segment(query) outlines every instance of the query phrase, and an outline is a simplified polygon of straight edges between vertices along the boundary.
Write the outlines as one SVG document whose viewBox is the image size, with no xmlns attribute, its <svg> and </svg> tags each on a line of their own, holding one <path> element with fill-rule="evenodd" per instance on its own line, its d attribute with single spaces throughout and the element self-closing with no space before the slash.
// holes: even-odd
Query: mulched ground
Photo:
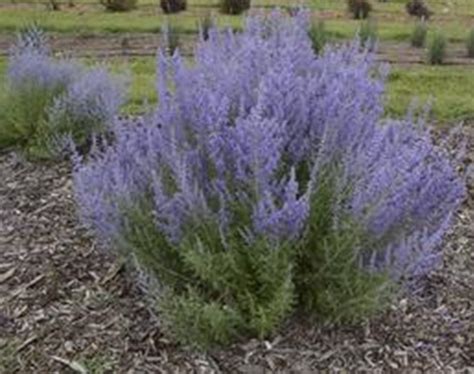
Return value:
<svg viewBox="0 0 474 374">
<path fill-rule="evenodd" d="M 96 247 L 93 240 L 78 223 L 71 191 L 70 169 L 67 164 L 53 165 L 35 165 L 24 161 L 12 153 L 0 155 L 0 373 L 180 373 L 185 372 L 208 373 L 262 373 L 267 372 L 308 373 L 323 370 L 331 372 L 397 372 L 401 371 L 439 373 L 453 372 L 474 373 L 474 180 L 469 180 L 470 196 L 457 216 L 455 226 L 444 247 L 445 259 L 443 267 L 429 277 L 419 293 L 408 298 L 399 298 L 385 314 L 356 327 L 319 326 L 303 321 L 289 321 L 279 334 L 269 341 L 251 341 L 205 355 L 188 351 L 175 345 L 160 332 L 160 323 L 148 310 L 143 295 L 123 269 L 106 253 Z M 466 165 L 474 162 L 474 125 L 464 129 L 471 140 Z"/>
</svg>

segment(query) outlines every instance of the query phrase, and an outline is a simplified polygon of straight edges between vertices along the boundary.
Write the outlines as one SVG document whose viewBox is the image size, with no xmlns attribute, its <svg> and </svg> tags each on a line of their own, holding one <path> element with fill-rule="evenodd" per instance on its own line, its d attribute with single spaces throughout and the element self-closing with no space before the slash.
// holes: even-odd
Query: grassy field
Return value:
<svg viewBox="0 0 474 374">
<path fill-rule="evenodd" d="M 404 115 L 407 107 L 414 98 L 421 104 L 431 102 L 433 119 L 437 122 L 446 123 L 451 123 L 474 118 L 474 69 L 470 67 L 463 67 L 441 66 L 435 67 L 425 66 L 408 67 L 393 67 L 388 82 L 388 105 L 387 110 L 394 115 Z"/>
<path fill-rule="evenodd" d="M 0 0 L 0 31 L 12 32 L 31 20 L 39 21 L 48 31 L 85 34 L 112 32 L 158 32 L 164 23 L 173 23 L 184 33 L 196 32 L 199 20 L 210 12 L 216 14 L 219 25 L 238 29 L 242 27 L 243 16 L 225 16 L 217 13 L 217 2 L 210 0 L 189 0 L 188 10 L 178 15 L 165 16 L 156 3 L 150 0 L 141 0 L 136 10 L 124 13 L 107 13 L 98 1 L 83 0 L 75 1 L 75 7 L 68 7 L 65 1 L 60 12 L 47 11 L 47 2 L 24 2 Z M 474 7 L 471 0 L 450 1 L 451 6 L 446 6 L 446 2 L 439 0 L 430 4 L 435 14 L 430 22 L 433 29 L 442 29 L 450 41 L 460 41 L 464 39 L 470 26 L 474 25 Z M 380 40 L 408 40 L 414 20 L 406 15 L 404 7 L 405 1 L 398 0 L 385 3 L 374 2 L 373 19 L 377 22 Z M 324 18 L 327 24 L 327 28 L 334 38 L 352 38 L 361 23 L 351 19 L 347 13 L 344 0 L 306 0 L 306 5 L 313 10 L 313 18 Z M 281 0 L 255 0 L 252 5 L 256 8 L 286 7 L 288 2 Z"/>
<path fill-rule="evenodd" d="M 406 112 L 407 108 L 414 99 L 422 106 L 430 101 L 432 108 L 432 119 L 437 122 L 448 123 L 454 123 L 466 119 L 474 119 L 474 97 L 473 93 L 474 81 L 474 69 L 470 67 L 461 67 L 441 66 L 435 67 L 427 66 L 401 67 L 393 66 L 387 84 L 387 113 L 396 116 L 403 116 Z M 126 110 L 130 112 L 140 111 L 144 98 L 152 103 L 156 100 L 155 87 L 155 62 L 153 58 L 136 58 L 127 63 L 116 61 L 111 61 L 114 71 L 130 71 L 132 78 L 128 104 Z"/>
</svg>

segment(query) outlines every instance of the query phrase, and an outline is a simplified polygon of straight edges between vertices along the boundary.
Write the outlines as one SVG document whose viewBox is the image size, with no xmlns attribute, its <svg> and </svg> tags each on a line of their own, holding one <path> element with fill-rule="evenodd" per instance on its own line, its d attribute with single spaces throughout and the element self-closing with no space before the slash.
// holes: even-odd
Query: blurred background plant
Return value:
<svg viewBox="0 0 474 374">
<path fill-rule="evenodd" d="M 447 40 L 443 32 L 438 30 L 433 35 L 428 45 L 427 56 L 428 62 L 433 65 L 438 65 L 443 64 L 446 56 Z"/>
<path fill-rule="evenodd" d="M 11 50 L 5 86 L 0 97 L 0 147 L 17 147 L 33 158 L 54 158 L 63 156 L 65 144 L 72 140 L 80 147 L 85 146 L 94 133 L 102 133 L 113 120 L 125 98 L 123 82 L 115 79 L 103 68 L 87 69 L 75 61 L 63 59 L 56 59 L 52 56 L 43 31 L 35 23 L 19 32 L 17 44 Z"/>
<path fill-rule="evenodd" d="M 473 58 L 474 58 L 474 28 L 472 28 L 469 33 L 467 39 L 466 43 L 467 53 L 468 57 Z"/>
<path fill-rule="evenodd" d="M 309 36 L 312 42 L 313 48 L 316 54 L 321 54 L 328 40 L 328 37 L 324 21 L 319 19 L 317 22 L 312 22 L 309 31 Z"/>
<path fill-rule="evenodd" d="M 162 42 L 164 46 L 164 50 L 171 56 L 180 48 L 181 44 L 181 35 L 179 27 L 173 22 L 169 22 L 162 29 L 161 34 L 162 32 Z"/>
<path fill-rule="evenodd" d="M 419 18 L 423 20 L 427 20 L 431 17 L 432 13 L 433 12 L 429 9 L 424 0 L 409 0 L 406 5 L 406 9 L 409 15 L 418 17 Z"/>
<path fill-rule="evenodd" d="M 207 12 L 205 16 L 200 19 L 199 24 L 199 29 L 200 35 L 203 40 L 208 40 L 209 38 L 209 33 L 211 29 L 215 26 L 215 20 L 210 12 Z"/>
<path fill-rule="evenodd" d="M 251 4 L 251 0 L 220 0 L 220 6 L 222 13 L 226 14 L 235 15 L 240 14 L 250 9 Z"/>
<path fill-rule="evenodd" d="M 370 2 L 367 0 L 347 0 L 348 9 L 354 19 L 366 19 L 369 15 L 372 10 L 372 6 Z"/>
<path fill-rule="evenodd" d="M 160 6 L 164 13 L 166 14 L 177 13 L 186 10 L 187 6 L 187 4 L 186 0 L 160 0 Z"/>
<path fill-rule="evenodd" d="M 411 35 L 410 42 L 412 46 L 417 48 L 421 48 L 425 46 L 428 29 L 427 23 L 424 21 L 418 21 L 415 25 L 415 26 Z"/>
<path fill-rule="evenodd" d="M 369 19 L 361 21 L 360 26 L 358 33 L 358 36 L 362 47 L 366 48 L 370 51 L 374 51 L 377 43 L 378 36 L 378 32 L 377 23 L 373 19 L 369 18 Z"/>
<path fill-rule="evenodd" d="M 136 8 L 138 1 L 139 0 L 100 0 L 101 4 L 109 11 L 114 12 L 125 12 L 130 11 Z"/>
</svg>

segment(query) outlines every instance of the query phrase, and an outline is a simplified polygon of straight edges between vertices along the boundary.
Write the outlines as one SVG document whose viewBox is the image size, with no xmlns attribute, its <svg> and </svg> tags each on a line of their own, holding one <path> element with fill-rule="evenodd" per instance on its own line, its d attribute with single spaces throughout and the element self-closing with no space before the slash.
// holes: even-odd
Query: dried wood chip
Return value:
<svg viewBox="0 0 474 374">
<path fill-rule="evenodd" d="M 0 314 L 0 328 L 3 328 L 9 326 L 12 322 L 11 318 L 10 318 L 2 313 L 1 311 Z"/>
<path fill-rule="evenodd" d="M 124 263 L 122 262 L 117 262 L 111 267 L 103 279 L 101 280 L 100 285 L 104 285 L 108 283 L 116 277 L 124 267 Z"/>
<path fill-rule="evenodd" d="M 33 336 L 32 336 L 25 341 L 16 349 L 16 353 L 18 353 L 25 349 L 27 347 L 38 339 L 39 338 L 35 335 Z"/>
<path fill-rule="evenodd" d="M 86 368 L 82 365 L 76 361 L 72 361 L 56 356 L 51 356 L 52 359 L 66 366 L 67 366 L 74 371 L 81 374 L 87 374 L 88 372 Z"/>
<path fill-rule="evenodd" d="M 0 274 L 0 284 L 5 282 L 9 279 L 14 275 L 16 271 L 16 267 L 12 267 L 11 269 L 6 272 Z"/>
</svg>

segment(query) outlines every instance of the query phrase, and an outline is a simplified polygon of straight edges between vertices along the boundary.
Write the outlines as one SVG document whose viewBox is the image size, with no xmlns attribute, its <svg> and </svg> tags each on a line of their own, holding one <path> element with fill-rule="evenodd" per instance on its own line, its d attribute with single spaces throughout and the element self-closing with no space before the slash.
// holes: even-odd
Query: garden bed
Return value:
<svg viewBox="0 0 474 374">
<path fill-rule="evenodd" d="M 444 247 L 444 266 L 430 276 L 414 296 L 399 299 L 388 312 L 357 327 L 322 326 L 295 318 L 287 323 L 279 335 L 266 342 L 250 341 L 204 355 L 193 353 L 178 347 L 161 334 L 159 321 L 150 313 L 142 293 L 120 265 L 98 247 L 78 222 L 75 210 L 69 165 L 29 164 L 11 152 L 0 156 L 0 373 L 15 373 L 88 372 L 92 373 L 159 372 L 226 372 L 259 373 L 268 370 L 300 373 L 323 369 L 337 370 L 374 369 L 390 370 L 413 369 L 432 372 L 473 368 L 474 356 L 474 182 L 469 180 L 469 196 Z M 472 124 L 464 129 L 470 141 L 466 164 L 474 162 L 474 130 Z"/>
</svg>

